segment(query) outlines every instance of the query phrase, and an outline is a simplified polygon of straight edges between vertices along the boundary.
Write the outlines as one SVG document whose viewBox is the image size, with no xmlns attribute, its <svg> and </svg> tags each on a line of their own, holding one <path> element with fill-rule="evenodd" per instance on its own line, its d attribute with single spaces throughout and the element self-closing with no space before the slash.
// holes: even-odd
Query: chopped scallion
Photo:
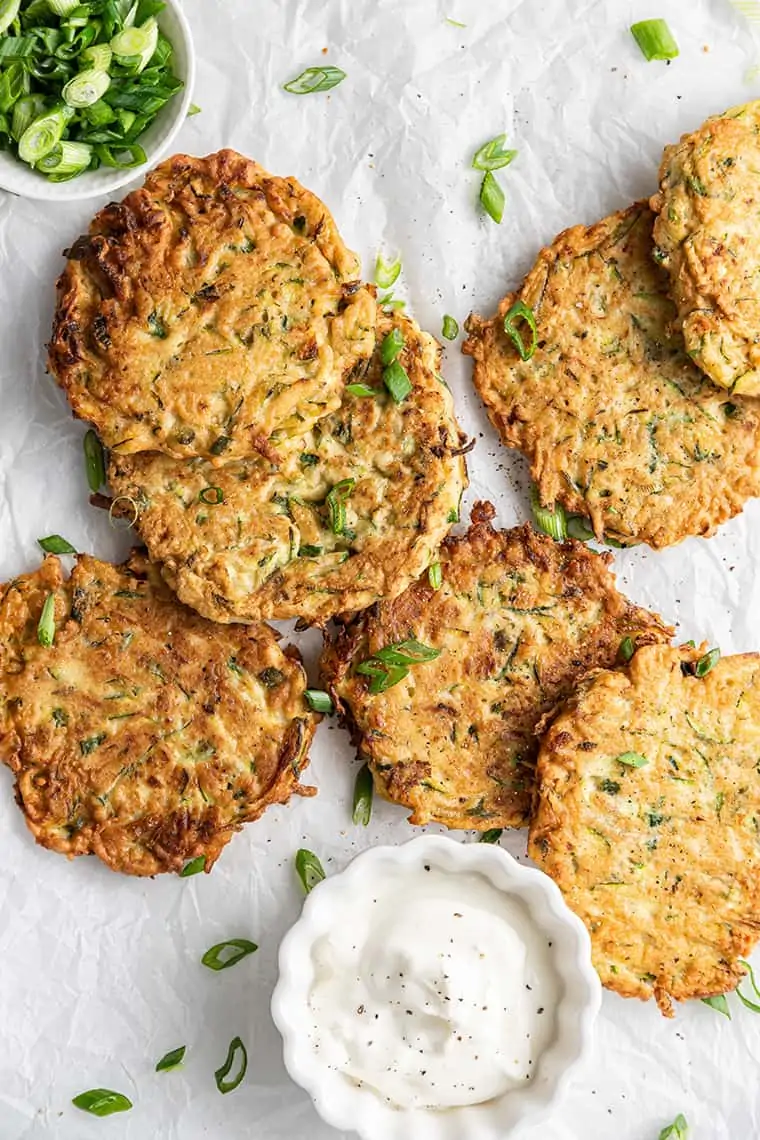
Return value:
<svg viewBox="0 0 760 1140">
<path fill-rule="evenodd" d="M 499 225 L 503 218 L 505 203 L 505 193 L 490 170 L 485 173 L 480 192 L 480 201 L 487 214 Z"/>
<path fill-rule="evenodd" d="M 18 15 L 20 6 L 20 0 L 3 0 L 0 4 L 0 34 L 4 33 L 7 29 L 16 19 Z"/>
<path fill-rule="evenodd" d="M 641 754 L 629 751 L 621 754 L 616 757 L 617 762 L 626 766 L 636 768 L 640 768 L 648 764 L 647 758 Z"/>
<path fill-rule="evenodd" d="M 659 1135 L 659 1140 L 687 1140 L 688 1136 L 688 1125 L 684 1115 L 679 1113 L 673 1123 L 662 1129 Z"/>
<path fill-rule="evenodd" d="M 738 986 L 735 992 L 744 1006 L 755 1013 L 760 1013 L 760 1004 L 752 1000 L 742 993 L 741 986 Z M 756 997 L 760 997 L 760 990 L 757 985 L 753 969 L 748 961 L 740 959 L 739 961 L 747 970 L 752 988 Z"/>
<path fill-rule="evenodd" d="M 328 511 L 331 529 L 336 536 L 344 533 L 346 528 L 346 505 L 355 486 L 355 481 L 352 477 L 340 481 L 331 488 L 326 497 L 325 501 Z"/>
<path fill-rule="evenodd" d="M 205 504 L 210 505 L 221 505 L 224 501 L 224 494 L 221 487 L 215 486 L 208 486 L 199 491 L 199 500 Z"/>
<path fill-rule="evenodd" d="M 537 489 L 533 487 L 531 491 L 531 504 L 534 522 L 537 529 L 557 541 L 564 541 L 567 537 L 567 517 L 564 507 L 559 503 L 555 503 L 553 508 L 542 507 Z"/>
<path fill-rule="evenodd" d="M 432 589 L 437 590 L 441 588 L 443 578 L 442 573 L 442 567 L 440 562 L 437 561 L 429 565 L 428 572 L 428 578 L 429 584 Z"/>
<path fill-rule="evenodd" d="M 94 430 L 90 429 L 86 433 L 83 440 L 83 447 L 85 458 L 87 478 L 90 489 L 94 494 L 102 487 L 106 480 L 104 455 L 102 446 Z"/>
<path fill-rule="evenodd" d="M 459 333 L 459 325 L 455 318 L 449 315 L 444 315 L 442 325 L 442 336 L 446 339 L 451 341 L 455 340 Z"/>
<path fill-rule="evenodd" d="M 61 182 L 74 177 L 90 166 L 94 149 L 89 144 L 68 141 L 64 140 L 37 163 L 37 169 L 45 173 L 52 182 Z"/>
<path fill-rule="evenodd" d="M 106 1089 L 98 1088 L 81 1093 L 72 1099 L 73 1105 L 81 1110 L 99 1117 L 105 1117 L 113 1114 L 130 1110 L 133 1106 L 131 1101 L 123 1094 Z"/>
<path fill-rule="evenodd" d="M 472 167 L 477 170 L 488 171 L 494 171 L 508 166 L 518 154 L 517 150 L 505 150 L 504 145 L 507 135 L 501 134 L 483 145 L 475 154 L 472 161 Z"/>
<path fill-rule="evenodd" d="M 206 967 L 215 971 L 220 971 L 230 968 L 249 955 L 257 951 L 258 946 L 250 940 L 244 939 L 232 939 L 214 945 L 202 955 L 201 962 Z"/>
<path fill-rule="evenodd" d="M 37 540 L 38 544 L 44 552 L 58 555 L 67 554 L 77 554 L 76 550 L 66 539 L 59 535 L 55 534 Z"/>
<path fill-rule="evenodd" d="M 370 657 L 356 666 L 356 673 L 370 677 L 369 690 L 370 694 L 375 695 L 386 691 L 406 678 L 412 665 L 429 662 L 439 657 L 441 650 L 430 647 L 413 638 L 404 641 L 393 643 L 377 651 Z"/>
<path fill-rule="evenodd" d="M 582 542 L 586 542 L 594 538 L 594 532 L 587 519 L 581 515 L 574 514 L 567 517 L 567 530 L 570 537 Z"/>
<path fill-rule="evenodd" d="M 194 103 L 192 103 L 188 109 L 187 113 L 187 117 L 192 117 L 198 114 L 202 111 L 201 107 Z"/>
<path fill-rule="evenodd" d="M 316 712 L 329 715 L 334 711 L 333 701 L 328 693 L 322 690 L 306 689 L 304 695 L 305 699 L 310 709 Z"/>
<path fill-rule="evenodd" d="M 618 650 L 618 656 L 626 663 L 632 659 L 636 650 L 635 640 L 629 636 L 627 636 L 621 640 Z"/>
<path fill-rule="evenodd" d="M 299 76 L 284 85 L 284 91 L 298 95 L 328 91 L 342 82 L 346 77 L 346 73 L 339 68 L 331 66 L 319 66 L 306 68 Z"/>
<path fill-rule="evenodd" d="M 378 253 L 376 260 L 375 273 L 375 284 L 382 289 L 390 289 L 394 284 L 400 275 L 402 266 L 401 258 L 399 257 L 392 261 L 386 261 L 381 253 Z"/>
<path fill-rule="evenodd" d="M 80 72 L 75 76 L 63 87 L 62 94 L 65 103 L 70 107 L 79 109 L 90 106 L 102 98 L 110 86 L 112 77 L 104 70 L 99 70 L 92 68 Z"/>
<path fill-rule="evenodd" d="M 383 370 L 383 382 L 395 404 L 400 404 L 412 392 L 413 386 L 405 369 L 398 360 L 394 360 L 390 365 Z"/>
<path fill-rule="evenodd" d="M 538 343 L 538 334 L 536 318 L 533 310 L 520 299 L 511 306 L 503 320 L 503 326 L 505 332 L 517 350 L 520 357 L 523 361 L 529 361 L 535 353 Z M 530 344 L 526 345 L 518 325 L 522 320 L 527 324 L 531 334 Z"/>
<path fill-rule="evenodd" d="M 69 108 L 59 108 L 47 112 L 36 119 L 29 125 L 21 136 L 18 143 L 18 153 L 22 161 L 32 165 L 36 164 L 58 145 L 66 128 L 70 112 Z"/>
<path fill-rule="evenodd" d="M 221 1067 L 215 1071 L 215 1078 L 217 1087 L 220 1093 L 226 1094 L 238 1087 L 245 1076 L 248 1061 L 246 1049 L 240 1037 L 236 1036 L 230 1043 L 225 1061 Z M 237 1072 L 231 1079 L 227 1079 L 235 1066 L 237 1066 Z"/>
<path fill-rule="evenodd" d="M 165 1054 L 157 1063 L 155 1067 L 155 1072 L 168 1072 L 176 1069 L 182 1066 L 186 1051 L 186 1046 L 181 1046 Z"/>
<path fill-rule="evenodd" d="M 206 859 L 206 855 L 201 855 L 188 861 L 179 873 L 180 877 L 190 877 L 205 871 Z"/>
<path fill-rule="evenodd" d="M 352 818 L 353 823 L 358 826 L 368 826 L 371 817 L 374 785 L 372 775 L 369 766 L 365 763 L 357 774 L 354 792 Z"/>
<path fill-rule="evenodd" d="M 665 19 L 658 18 L 641 21 L 632 25 L 630 30 L 643 55 L 647 61 L 654 61 L 671 60 L 679 56 L 679 47 Z"/>
<path fill-rule="evenodd" d="M 705 677 L 717 664 L 721 656 L 721 652 L 719 648 L 713 648 L 696 662 L 695 669 L 695 675 L 699 678 Z"/>
<path fill-rule="evenodd" d="M 498 843 L 503 833 L 503 829 L 499 828 L 495 829 L 490 829 L 485 831 L 480 835 L 479 842 L 483 843 L 494 844 Z"/>
<path fill-rule="evenodd" d="M 43 605 L 37 628 L 37 635 L 39 644 L 45 648 L 49 648 L 53 646 L 55 635 L 55 596 L 53 592 L 49 592 Z"/>
<path fill-rule="evenodd" d="M 387 367 L 396 360 L 404 347 L 405 343 L 404 338 L 401 332 L 398 328 L 394 328 L 384 338 L 381 344 L 380 353 L 380 358 L 382 365 Z"/>
<path fill-rule="evenodd" d="M 295 858 L 295 868 L 304 889 L 307 894 L 311 892 L 318 883 L 326 878 L 321 862 L 315 854 L 307 849 L 299 849 Z"/>
<path fill-rule="evenodd" d="M 731 1020 L 731 1014 L 725 994 L 703 998 L 700 1000 L 704 1003 Z"/>
<path fill-rule="evenodd" d="M 363 383 L 354 383 L 346 385 L 345 392 L 351 396 L 363 398 L 375 398 L 378 394 L 377 390 Z"/>
<path fill-rule="evenodd" d="M 134 75 L 140 74 L 147 66 L 155 54 L 159 40 L 159 29 L 155 18 L 151 17 L 138 27 L 126 27 L 112 38 L 109 45 L 117 61 Z"/>
</svg>

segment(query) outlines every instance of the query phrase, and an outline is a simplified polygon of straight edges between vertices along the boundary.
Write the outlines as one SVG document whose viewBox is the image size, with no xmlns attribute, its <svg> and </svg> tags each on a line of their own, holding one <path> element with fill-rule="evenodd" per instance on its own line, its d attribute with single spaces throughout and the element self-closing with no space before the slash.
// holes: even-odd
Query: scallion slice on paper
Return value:
<svg viewBox="0 0 760 1140">
<path fill-rule="evenodd" d="M 375 695 L 386 691 L 402 681 L 408 676 L 412 666 L 432 661 L 440 656 L 441 650 L 428 646 L 413 638 L 404 641 L 393 643 L 380 649 L 356 667 L 356 672 L 370 678 L 369 693 Z"/>
<path fill-rule="evenodd" d="M 304 695 L 305 699 L 310 709 L 316 712 L 328 715 L 334 711 L 334 704 L 328 692 L 322 690 L 306 689 Z"/>
<path fill-rule="evenodd" d="M 358 826 L 368 826 L 371 817 L 374 787 L 372 774 L 366 762 L 359 771 L 356 777 L 353 801 L 352 822 Z"/>
<path fill-rule="evenodd" d="M 394 360 L 390 365 L 383 370 L 383 381 L 394 403 L 399 404 L 412 392 L 413 387 L 406 369 L 402 366 L 398 360 Z"/>
<path fill-rule="evenodd" d="M 480 835 L 479 842 L 483 843 L 492 844 L 498 843 L 503 833 L 503 829 L 499 828 L 494 829 L 489 829 L 485 831 Z"/>
<path fill-rule="evenodd" d="M 661 1130 L 658 1140 L 688 1140 L 688 1125 L 685 1116 L 679 1113 L 673 1122 Z"/>
<path fill-rule="evenodd" d="M 455 318 L 447 314 L 443 316 L 442 327 L 442 336 L 446 339 L 452 341 L 456 339 L 459 333 L 459 325 Z"/>
<path fill-rule="evenodd" d="M 179 877 L 191 877 L 204 871 L 206 864 L 206 855 L 201 855 L 188 861 L 179 873 Z"/>
<path fill-rule="evenodd" d="M 518 151 L 505 149 L 506 134 L 501 134 L 480 147 L 473 157 L 472 164 L 473 169 L 485 171 L 494 171 L 508 166 L 516 158 Z"/>
<path fill-rule="evenodd" d="M 485 174 L 480 191 L 480 201 L 484 209 L 494 222 L 500 224 L 503 218 L 505 203 L 505 193 L 490 170 Z"/>
<path fill-rule="evenodd" d="M 88 483 L 91 491 L 95 493 L 102 487 L 106 480 L 104 454 L 102 446 L 94 430 L 90 429 L 86 433 L 83 440 L 83 446 Z"/>
<path fill-rule="evenodd" d="M 339 68 L 332 66 L 318 66 L 307 68 L 297 77 L 284 85 L 284 90 L 292 94 L 301 95 L 328 91 L 340 84 L 346 77 L 346 73 Z"/>
<path fill-rule="evenodd" d="M 533 309 L 520 299 L 512 305 L 503 319 L 504 331 L 517 350 L 521 360 L 528 361 L 534 356 L 538 343 L 538 334 L 536 318 Z M 530 340 L 526 343 L 523 337 L 523 325 L 527 325 L 530 335 Z"/>
<path fill-rule="evenodd" d="M 55 534 L 37 540 L 39 545 L 44 552 L 58 555 L 67 554 L 77 554 L 76 550 L 66 539 L 59 535 Z"/>
<path fill-rule="evenodd" d="M 671 60 L 679 56 L 678 45 L 665 19 L 658 18 L 641 21 L 632 25 L 630 30 L 643 55 L 647 61 L 658 61 Z"/>
<path fill-rule="evenodd" d="M 208 968 L 217 971 L 225 970 L 235 965 L 246 957 L 258 950 L 258 945 L 247 939 L 231 939 L 216 944 L 204 953 L 201 959 L 201 963 Z"/>
<path fill-rule="evenodd" d="M 186 1046 L 181 1046 L 165 1054 L 157 1063 L 155 1067 L 155 1072 L 169 1072 L 181 1067 L 186 1053 Z"/>
<path fill-rule="evenodd" d="M 731 1013 L 728 1004 L 726 994 L 722 994 L 700 999 L 702 1002 L 731 1020 Z"/>
<path fill-rule="evenodd" d="M 245 1077 L 248 1062 L 247 1051 L 240 1037 L 236 1036 L 230 1043 L 226 1059 L 221 1067 L 215 1071 L 215 1078 L 217 1087 L 220 1093 L 226 1094 L 237 1088 Z M 230 1075 L 232 1071 L 234 1075 L 230 1079 Z"/>
<path fill-rule="evenodd" d="M 133 1106 L 131 1101 L 122 1094 L 108 1089 L 96 1088 L 82 1093 L 73 1098 L 72 1103 L 81 1110 L 99 1117 L 103 1117 L 130 1110 Z"/>
<path fill-rule="evenodd" d="M 382 289 L 390 289 L 396 282 L 401 272 L 402 266 L 402 262 L 400 256 L 391 261 L 386 261 L 382 254 L 378 253 L 376 260 L 375 273 L 374 281 L 377 286 Z"/>
<path fill-rule="evenodd" d="M 557 541 L 564 541 L 567 537 L 567 514 L 561 503 L 556 503 L 552 508 L 542 506 L 537 488 L 533 487 L 531 491 L 531 504 L 534 522 L 537 529 Z"/>
<path fill-rule="evenodd" d="M 319 858 L 311 851 L 302 848 L 298 850 L 295 859 L 295 868 L 305 892 L 310 893 L 319 882 L 325 879 L 325 873 Z"/>
</svg>

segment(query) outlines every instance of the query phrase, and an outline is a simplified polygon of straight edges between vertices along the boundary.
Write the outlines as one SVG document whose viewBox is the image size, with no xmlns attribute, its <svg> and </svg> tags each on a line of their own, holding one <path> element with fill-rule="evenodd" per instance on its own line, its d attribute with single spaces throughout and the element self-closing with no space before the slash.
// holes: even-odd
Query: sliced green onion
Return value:
<svg viewBox="0 0 760 1140">
<path fill-rule="evenodd" d="M 198 114 L 202 111 L 201 107 L 194 103 L 192 103 L 188 109 L 187 113 L 187 117 L 192 117 Z"/>
<path fill-rule="evenodd" d="M 17 142 L 30 125 L 44 113 L 46 106 L 45 96 L 39 94 L 23 96 L 13 106 L 11 129 L 11 135 Z"/>
<path fill-rule="evenodd" d="M 527 361 L 531 359 L 536 350 L 538 342 L 538 333 L 535 315 L 532 309 L 520 299 L 511 306 L 503 321 L 504 331 L 514 345 L 523 361 Z M 527 348 L 523 339 L 522 334 L 517 326 L 520 321 L 526 322 L 531 332 L 531 340 Z"/>
<path fill-rule="evenodd" d="M 333 701 L 328 693 L 322 690 L 307 689 L 304 694 L 305 699 L 310 709 L 315 712 L 330 715 L 334 710 Z"/>
<path fill-rule="evenodd" d="M 98 1088 L 81 1093 L 72 1099 L 73 1105 L 82 1110 L 98 1117 L 105 1117 L 113 1114 L 130 1110 L 133 1106 L 131 1101 L 123 1094 L 106 1089 Z"/>
<path fill-rule="evenodd" d="M 188 861 L 179 873 L 179 877 L 191 877 L 204 871 L 206 864 L 206 855 L 201 855 Z"/>
<path fill-rule="evenodd" d="M 83 445 L 88 483 L 91 491 L 95 493 L 106 483 L 104 454 L 102 446 L 94 430 L 89 429 L 84 436 Z"/>
<path fill-rule="evenodd" d="M 442 573 L 442 567 L 440 562 L 433 562 L 428 569 L 428 578 L 429 584 L 432 589 L 437 590 L 441 587 L 443 578 Z"/>
<path fill-rule="evenodd" d="M 48 7 L 54 14 L 60 17 L 67 16 L 80 6 L 80 0 L 47 0 Z"/>
<path fill-rule="evenodd" d="M 210 505 L 221 505 L 224 501 L 224 494 L 222 488 L 215 486 L 208 486 L 199 491 L 199 500 L 205 504 Z"/>
<path fill-rule="evenodd" d="M 569 536 L 579 541 L 586 542 L 594 538 L 594 532 L 587 519 L 581 515 L 574 514 L 567 517 L 567 531 Z"/>
<path fill-rule="evenodd" d="M 216 971 L 220 971 L 230 968 L 251 954 L 257 951 L 258 946 L 250 940 L 244 939 L 232 939 L 214 945 L 204 953 L 201 959 L 201 963 L 208 968 Z"/>
<path fill-rule="evenodd" d="M 382 365 L 387 367 L 395 361 L 403 349 L 405 344 L 404 337 L 398 328 L 394 328 L 384 338 L 381 344 L 380 353 L 380 357 Z"/>
<path fill-rule="evenodd" d="M 745 1007 L 756 1013 L 760 1013 L 760 1004 L 752 1000 L 742 993 L 740 985 L 735 992 Z M 747 968 L 751 985 L 755 995 L 760 998 L 760 993 L 755 978 L 754 972 L 750 963 L 745 960 L 739 959 L 740 964 Z"/>
<path fill-rule="evenodd" d="M 153 56 L 158 45 L 159 31 L 156 19 L 152 17 L 139 27 L 126 27 L 110 40 L 110 47 L 117 60 L 127 63 L 132 74 L 140 74 L 148 64 Z"/>
<path fill-rule="evenodd" d="M 37 628 L 37 636 L 39 644 L 45 648 L 49 648 L 53 646 L 55 635 L 55 596 L 53 592 L 49 592 L 43 605 Z"/>
<path fill-rule="evenodd" d="M 377 390 L 363 383 L 354 383 L 346 386 L 345 390 L 347 394 L 356 397 L 376 397 L 378 394 Z"/>
<path fill-rule="evenodd" d="M 405 309 L 406 305 L 405 301 L 401 299 L 394 299 L 394 293 L 390 292 L 379 298 L 378 303 L 383 310 L 388 313 Z"/>
<path fill-rule="evenodd" d="M 344 534 L 346 527 L 346 504 L 355 486 L 355 479 L 349 478 L 340 481 L 331 488 L 327 495 L 325 500 L 329 515 L 331 530 L 336 535 Z"/>
<path fill-rule="evenodd" d="M 459 333 L 459 325 L 455 318 L 449 315 L 444 315 L 442 325 L 442 336 L 447 339 L 452 341 L 455 340 Z"/>
<path fill-rule="evenodd" d="M 480 835 L 479 842 L 483 843 L 492 844 L 498 843 L 503 833 L 503 829 L 499 828 L 491 829 L 485 831 Z"/>
<path fill-rule="evenodd" d="M 352 822 L 358 826 L 368 826 L 371 817 L 374 786 L 372 774 L 366 762 L 359 771 L 356 778 L 353 799 Z"/>
<path fill-rule="evenodd" d="M 379 252 L 376 259 L 375 274 L 374 280 L 377 286 L 382 289 L 390 289 L 394 284 L 400 275 L 402 266 L 402 262 L 400 256 L 391 262 L 387 262 Z"/>
<path fill-rule="evenodd" d="M 633 24 L 630 30 L 643 55 L 647 61 L 660 60 L 670 60 L 679 56 L 679 47 L 665 19 L 658 18 L 646 20 Z"/>
<path fill-rule="evenodd" d="M 555 503 L 553 508 L 542 507 L 537 489 L 534 486 L 531 490 L 531 504 L 534 522 L 537 529 L 557 541 L 564 541 L 567 537 L 567 517 L 564 507 L 559 503 Z"/>
<path fill-rule="evenodd" d="M 326 878 L 321 862 L 315 854 L 307 849 L 299 849 L 295 858 L 295 868 L 304 889 L 307 894 L 311 892 L 318 883 Z"/>
<path fill-rule="evenodd" d="M 372 656 L 356 666 L 356 673 L 370 677 L 369 694 L 375 695 L 386 691 L 406 678 L 412 665 L 429 662 L 439 657 L 441 650 L 430 647 L 413 638 L 404 641 L 391 644 L 379 650 Z"/>
<path fill-rule="evenodd" d="M 1 0 L 0 5 L 0 34 L 4 33 L 7 29 L 16 19 L 18 15 L 20 6 L 20 0 Z"/>
<path fill-rule="evenodd" d="M 627 636 L 621 640 L 618 650 L 618 656 L 626 663 L 632 659 L 636 650 L 635 640 L 629 636 Z"/>
<path fill-rule="evenodd" d="M 246 1049 L 240 1037 L 235 1037 L 230 1043 L 225 1061 L 221 1067 L 215 1071 L 215 1078 L 217 1087 L 220 1093 L 227 1094 L 239 1086 L 245 1076 L 248 1061 Z M 236 1064 L 239 1070 L 231 1080 L 226 1079 Z"/>
<path fill-rule="evenodd" d="M 445 21 L 452 26 L 459 28 L 466 28 L 467 25 L 450 17 L 445 17 Z"/>
<path fill-rule="evenodd" d="M 505 150 L 504 145 L 507 135 L 501 134 L 483 145 L 475 154 L 472 161 L 472 168 L 488 172 L 503 168 L 509 165 L 517 155 L 517 150 Z"/>
<path fill-rule="evenodd" d="M 398 665 L 396 664 L 407 665 L 436 660 L 440 655 L 442 651 L 429 646 L 415 639 L 408 639 L 382 648 L 374 654 L 375 658 L 385 664 Z"/>
<path fill-rule="evenodd" d="M 395 404 L 400 404 L 412 392 L 413 386 L 405 368 L 396 360 L 383 370 L 382 379 Z"/>
<path fill-rule="evenodd" d="M 296 78 L 284 85 L 284 90 L 297 95 L 327 91 L 337 86 L 346 78 L 346 73 L 337 67 L 329 66 L 307 68 Z"/>
<path fill-rule="evenodd" d="M 695 675 L 699 678 L 705 677 L 717 664 L 721 656 L 721 652 L 719 648 L 714 648 L 698 660 L 695 666 Z"/>
<path fill-rule="evenodd" d="M 44 552 L 58 555 L 65 554 L 77 554 L 76 550 L 66 539 L 59 535 L 55 534 L 37 540 L 38 544 Z"/>
<path fill-rule="evenodd" d="M 47 174 L 51 181 L 57 182 L 64 181 L 75 176 L 88 168 L 91 162 L 93 150 L 91 146 L 85 143 L 64 141 L 37 163 L 37 169 Z"/>
<path fill-rule="evenodd" d="M 111 78 L 106 71 L 92 68 L 81 72 L 75 76 L 63 87 L 62 96 L 66 105 L 78 109 L 92 105 L 101 99 L 110 86 Z"/>
<path fill-rule="evenodd" d="M 109 44 L 103 44 L 92 45 L 81 52 L 80 59 L 87 68 L 96 71 L 103 72 L 107 72 L 111 66 L 113 54 Z"/>
<path fill-rule="evenodd" d="M 702 997 L 701 1001 L 726 1017 L 730 1020 L 731 1015 L 726 996 L 726 994 L 703 998 Z"/>
<path fill-rule="evenodd" d="M 503 218 L 505 203 L 505 197 L 504 192 L 491 171 L 486 171 L 480 190 L 480 201 L 487 214 L 499 225 Z"/>
<path fill-rule="evenodd" d="M 186 1051 L 186 1046 L 181 1046 L 165 1054 L 157 1063 L 155 1067 L 155 1072 L 168 1072 L 176 1069 L 182 1066 Z"/>
<path fill-rule="evenodd" d="M 615 758 L 618 763 L 635 768 L 640 768 L 648 764 L 648 759 L 641 754 L 629 751 L 619 755 Z"/>
<path fill-rule="evenodd" d="M 94 145 L 96 154 L 103 165 L 116 169 L 128 169 L 145 164 L 148 160 L 144 149 L 136 143 L 115 146 L 115 148 L 106 144 L 98 143 Z"/>
<path fill-rule="evenodd" d="M 659 1140 L 687 1140 L 688 1136 L 688 1125 L 684 1115 L 679 1113 L 673 1123 L 662 1129 L 659 1135 Z"/>
<path fill-rule="evenodd" d="M 61 139 L 71 113 L 68 108 L 58 108 L 42 115 L 36 119 L 28 126 L 19 140 L 18 147 L 19 158 L 29 164 L 35 164 L 57 146 Z"/>
</svg>

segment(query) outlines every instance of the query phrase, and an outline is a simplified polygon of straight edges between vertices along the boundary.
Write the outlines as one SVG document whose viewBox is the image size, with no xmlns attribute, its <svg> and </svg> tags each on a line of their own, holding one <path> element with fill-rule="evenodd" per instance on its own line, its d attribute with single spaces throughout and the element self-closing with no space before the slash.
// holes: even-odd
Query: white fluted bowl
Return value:
<svg viewBox="0 0 760 1140">
<path fill-rule="evenodd" d="M 591 962 L 590 938 L 581 921 L 567 908 L 555 883 L 541 871 L 521 865 L 499 846 L 424 835 L 398 847 L 378 846 L 356 857 L 345 871 L 320 883 L 307 898 L 300 918 L 284 938 L 279 952 L 279 979 L 272 998 L 272 1015 L 284 1041 L 284 1063 L 292 1079 L 309 1093 L 320 1116 L 337 1129 L 356 1132 L 365 1140 L 504 1140 L 524 1125 L 535 1125 L 549 1116 L 588 1051 L 601 999 L 601 985 Z M 519 901 L 530 919 L 551 944 L 548 960 L 555 972 L 559 993 L 553 1038 L 538 1059 L 536 1074 L 528 1085 L 515 1088 L 483 1104 L 443 1110 L 394 1108 L 369 1089 L 355 1084 L 346 1075 L 329 1069 L 311 1045 L 309 1030 L 309 996 L 314 974 L 312 948 L 332 929 L 335 912 L 351 899 L 365 896 L 369 879 L 381 876 L 383 868 L 422 867 L 425 863 L 452 875 L 479 873 L 500 891 Z"/>
</svg>

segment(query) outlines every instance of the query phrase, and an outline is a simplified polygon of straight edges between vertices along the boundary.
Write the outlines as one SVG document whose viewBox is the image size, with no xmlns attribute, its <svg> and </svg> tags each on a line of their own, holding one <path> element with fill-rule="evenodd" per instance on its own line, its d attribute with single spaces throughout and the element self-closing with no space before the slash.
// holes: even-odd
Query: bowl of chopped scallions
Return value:
<svg viewBox="0 0 760 1140">
<path fill-rule="evenodd" d="M 135 178 L 146 166 L 154 164 L 169 146 L 187 116 L 194 78 L 194 57 L 189 27 L 177 0 L 0 0 L 0 187 L 21 196 L 49 200 L 76 200 L 109 193 Z"/>
</svg>

